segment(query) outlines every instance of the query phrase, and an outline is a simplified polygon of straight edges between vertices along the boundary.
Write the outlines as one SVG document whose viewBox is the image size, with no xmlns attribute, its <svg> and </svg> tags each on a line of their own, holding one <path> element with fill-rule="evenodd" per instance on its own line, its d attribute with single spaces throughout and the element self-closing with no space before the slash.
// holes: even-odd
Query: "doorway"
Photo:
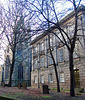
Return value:
<svg viewBox="0 0 85 100">
<path fill-rule="evenodd" d="M 75 84 L 75 88 L 79 88 L 80 86 L 80 80 L 79 73 L 79 69 L 75 69 L 74 72 L 74 76 Z"/>
</svg>

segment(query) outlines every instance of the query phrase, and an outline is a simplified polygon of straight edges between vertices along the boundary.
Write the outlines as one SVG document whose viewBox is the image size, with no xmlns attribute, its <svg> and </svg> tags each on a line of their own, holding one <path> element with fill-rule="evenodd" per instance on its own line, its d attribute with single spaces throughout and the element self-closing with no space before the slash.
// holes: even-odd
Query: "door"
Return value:
<svg viewBox="0 0 85 100">
<path fill-rule="evenodd" d="M 79 88 L 80 86 L 80 80 L 79 73 L 79 69 L 75 69 L 74 72 L 75 85 L 75 88 Z"/>
</svg>

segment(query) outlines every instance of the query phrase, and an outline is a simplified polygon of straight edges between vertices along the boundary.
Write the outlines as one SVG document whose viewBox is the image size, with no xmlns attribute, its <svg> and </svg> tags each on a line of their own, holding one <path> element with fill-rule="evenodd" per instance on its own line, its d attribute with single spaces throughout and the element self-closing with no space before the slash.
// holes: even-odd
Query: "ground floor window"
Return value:
<svg viewBox="0 0 85 100">
<path fill-rule="evenodd" d="M 37 83 L 37 78 L 38 77 L 34 76 L 34 83 Z"/>
<path fill-rule="evenodd" d="M 51 72 L 49 75 L 49 83 L 53 83 L 53 74 Z"/>
<path fill-rule="evenodd" d="M 62 72 L 60 72 L 60 82 L 65 82 L 64 75 L 64 73 Z"/>
<path fill-rule="evenodd" d="M 40 80 L 41 83 L 44 83 L 44 77 L 45 76 L 41 75 Z"/>
</svg>

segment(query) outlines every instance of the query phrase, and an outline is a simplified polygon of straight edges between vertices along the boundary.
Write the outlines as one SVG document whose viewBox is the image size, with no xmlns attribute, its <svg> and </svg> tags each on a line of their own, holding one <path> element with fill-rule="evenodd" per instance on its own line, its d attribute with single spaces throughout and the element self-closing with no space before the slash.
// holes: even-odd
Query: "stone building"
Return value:
<svg viewBox="0 0 85 100">
<path fill-rule="evenodd" d="M 69 89 L 70 87 L 70 78 L 69 61 L 69 54 L 67 49 L 65 45 L 62 45 L 62 44 L 59 40 L 54 34 L 45 32 L 36 38 L 31 42 L 32 48 L 32 63 L 31 80 L 31 86 L 34 87 L 40 87 L 44 84 L 49 85 L 49 88 L 56 88 L 57 84 L 55 76 L 55 73 L 53 64 L 52 59 L 49 52 L 48 47 L 48 34 L 50 34 L 50 43 L 55 60 L 57 64 L 58 76 L 59 76 L 60 88 Z M 81 6 L 78 11 L 78 39 L 76 41 L 74 53 L 74 65 L 75 83 L 75 87 L 78 87 L 85 88 L 85 40 L 84 36 L 85 32 L 85 7 L 83 6 Z M 60 24 L 63 29 L 67 32 L 68 32 L 69 36 L 72 37 L 74 29 L 74 12 L 71 12 L 71 13 L 61 20 L 60 19 Z M 57 35 L 62 39 L 62 38 L 58 30 L 56 28 L 52 30 L 52 32 L 56 32 Z"/>
<path fill-rule="evenodd" d="M 22 42 L 19 46 L 19 43 L 16 48 L 15 57 L 15 62 L 14 69 L 12 77 L 12 86 L 17 86 L 18 82 L 22 83 L 25 82 L 30 86 L 31 85 L 30 81 L 31 83 L 31 49 L 30 42 L 28 42 L 32 40 L 26 40 L 22 45 Z M 5 58 L 4 69 L 4 80 L 5 84 L 8 84 L 10 70 L 12 59 L 12 52 L 10 48 L 10 46 L 8 46 L 6 52 L 5 50 L 4 60 Z"/>
<path fill-rule="evenodd" d="M 3 78 L 3 82 L 5 82 L 5 84 L 8 84 L 9 76 L 10 70 L 12 59 L 12 52 L 9 45 L 8 45 L 5 51 L 4 58 L 3 73 L 4 71 Z"/>
<path fill-rule="evenodd" d="M 32 59 L 31 54 L 31 45 L 30 47 L 31 38 L 28 37 L 30 37 L 30 33 L 27 32 L 23 33 L 21 29 L 19 35 L 18 33 L 16 38 L 17 42 L 16 40 L 17 45 L 16 43 L 15 59 L 14 68 L 12 76 L 12 86 L 17 86 L 17 85 L 19 81 L 22 85 L 23 82 L 26 82 L 29 87 L 31 84 L 31 57 Z M 12 61 L 13 53 L 11 48 L 13 48 L 9 46 L 11 45 L 8 45 L 6 50 L 5 52 L 4 59 L 5 57 L 4 72 L 4 80 L 5 84 L 8 84 L 10 69 Z M 28 26 L 24 26 L 24 19 L 22 19 L 22 23 L 19 25 L 22 25 L 23 29 L 24 28 L 28 27 L 29 29 L 29 24 Z"/>
</svg>

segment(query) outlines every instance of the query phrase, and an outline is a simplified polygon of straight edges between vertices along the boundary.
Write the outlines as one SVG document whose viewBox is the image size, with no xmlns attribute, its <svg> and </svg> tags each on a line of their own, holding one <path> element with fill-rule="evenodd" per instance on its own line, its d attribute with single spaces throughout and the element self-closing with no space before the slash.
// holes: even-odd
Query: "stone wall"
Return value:
<svg viewBox="0 0 85 100">
<path fill-rule="evenodd" d="M 49 88 L 57 88 L 57 84 L 54 70 L 53 66 L 51 66 L 47 68 L 43 68 L 39 70 L 39 84 L 41 88 L 43 84 L 49 85 Z M 70 78 L 69 63 L 67 62 L 62 62 L 64 63 L 59 63 L 58 68 L 57 66 L 58 72 L 59 81 L 60 85 L 60 88 L 67 89 L 71 88 L 70 87 Z M 80 84 L 80 88 L 84 88 L 85 90 L 85 64 L 84 60 L 85 62 L 84 58 L 80 60 L 78 58 L 78 62 L 77 60 L 76 64 L 74 59 L 74 68 L 79 69 Z M 37 69 L 31 72 L 31 84 L 32 88 L 38 88 L 38 71 Z M 64 72 L 64 80 L 65 78 L 64 82 L 60 82 L 60 75 L 59 77 L 60 72 Z M 53 83 L 49 83 L 49 77 L 48 79 L 49 73 L 52 73 L 53 75 Z M 40 76 L 43 75 L 44 77 L 44 83 L 40 83 Z M 36 79 L 37 83 L 34 83 L 34 76 L 36 76 L 37 77 L 37 81 Z"/>
</svg>

